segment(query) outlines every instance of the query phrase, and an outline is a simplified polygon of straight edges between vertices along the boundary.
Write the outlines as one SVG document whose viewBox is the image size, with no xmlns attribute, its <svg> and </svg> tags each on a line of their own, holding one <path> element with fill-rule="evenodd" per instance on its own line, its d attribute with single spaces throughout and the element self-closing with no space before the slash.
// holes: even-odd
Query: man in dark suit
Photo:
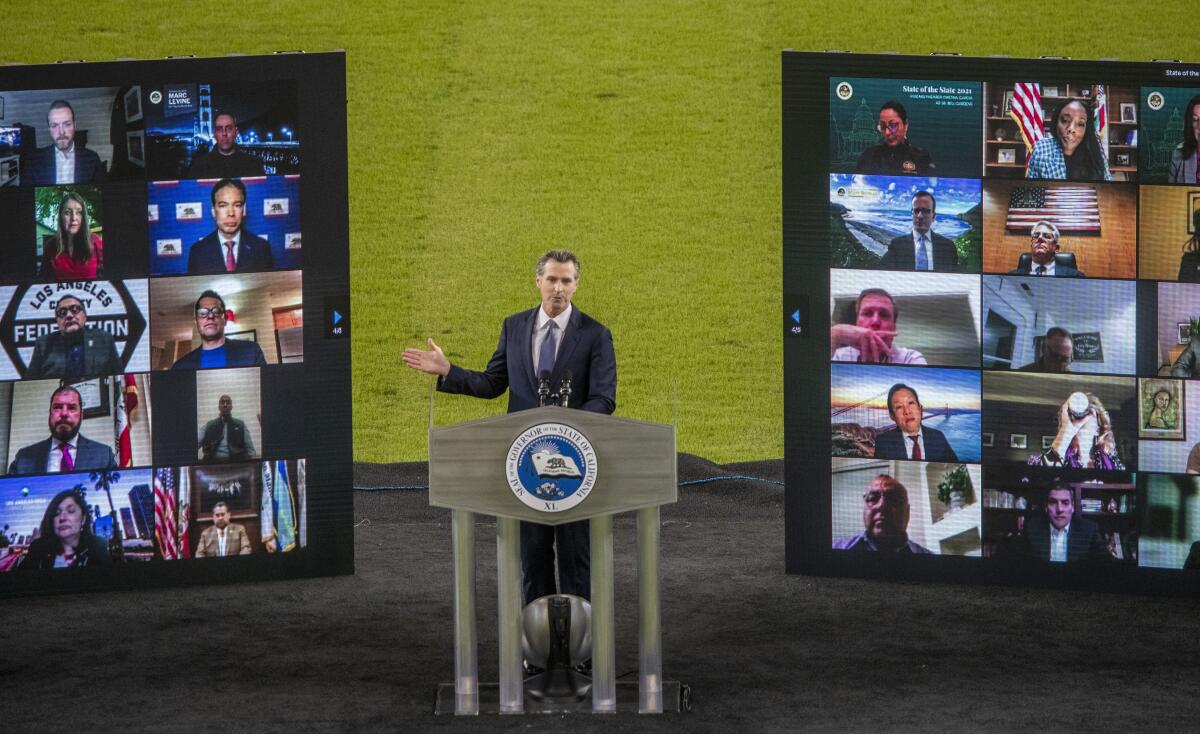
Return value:
<svg viewBox="0 0 1200 734">
<path fill-rule="evenodd" d="M 1044 516 L 1031 517 L 1026 520 L 1024 534 L 1014 540 L 1014 550 L 1017 555 L 1055 562 L 1072 562 L 1084 560 L 1112 560 L 1095 522 L 1080 518 L 1074 518 L 1074 490 L 1065 486 L 1057 486 L 1048 491 Z"/>
<path fill-rule="evenodd" d="M 874 457 L 881 459 L 909 459 L 921 461 L 958 461 L 957 456 L 942 432 L 922 425 L 923 407 L 915 390 L 901 382 L 892 386 L 888 395 L 888 410 L 897 427 L 880 432 L 876 437 Z"/>
<path fill-rule="evenodd" d="M 572 377 L 570 407 L 610 414 L 615 410 L 616 362 L 611 333 L 606 327 L 570 305 L 578 283 L 579 260 L 568 250 L 551 250 L 538 261 L 536 283 L 541 295 L 541 306 L 504 319 L 498 346 L 483 372 L 469 370 L 451 364 L 431 338 L 427 342 L 431 350 L 404 349 L 403 360 L 411 368 L 438 375 L 438 390 L 490 399 L 509 391 L 509 413 L 539 407 L 538 375 L 548 370 L 551 385 L 560 385 L 564 374 L 570 370 Z M 521 523 L 521 553 L 525 604 L 555 591 L 554 571 L 556 554 L 562 592 L 590 599 L 590 540 L 586 520 L 553 527 L 529 523 Z"/>
<path fill-rule="evenodd" d="M 957 252 L 953 241 L 930 231 L 936 215 L 936 199 L 930 191 L 920 191 L 913 196 L 911 208 L 912 216 L 912 233 L 898 237 L 890 242 L 888 250 L 881 259 L 879 267 L 886 270 L 953 272 L 957 269 Z"/>
<path fill-rule="evenodd" d="M 61 386 L 51 395 L 49 421 L 50 438 L 19 449 L 9 468 L 9 474 L 34 474 L 106 469 L 117 467 L 113 450 L 108 446 L 79 435 L 79 429 L 82 419 L 82 402 L 79 392 L 71 386 Z"/>
<path fill-rule="evenodd" d="M 216 274 L 230 272 L 249 272 L 269 270 L 274 268 L 271 246 L 266 240 L 253 234 L 243 228 L 246 198 L 245 185 L 237 179 L 225 178 L 214 184 L 210 195 L 216 230 L 190 246 L 188 254 L 188 274 Z"/>
<path fill-rule="evenodd" d="M 86 328 L 87 315 L 83 301 L 74 295 L 63 295 L 54 306 L 58 330 L 38 337 L 24 379 L 64 378 L 71 379 L 114 374 L 121 371 L 120 362 L 112 335 L 101 329 Z"/>
<path fill-rule="evenodd" d="M 1031 259 L 1030 265 L 1025 268 L 1019 267 L 1011 271 L 1009 275 L 1029 275 L 1068 278 L 1085 278 L 1084 273 L 1071 267 L 1057 264 L 1054 258 L 1059 249 L 1060 232 L 1056 225 L 1046 220 L 1041 220 L 1034 225 L 1031 231 L 1030 251 Z"/>
<path fill-rule="evenodd" d="M 212 368 L 262 366 L 267 364 L 262 351 L 256 342 L 227 338 L 224 333 L 228 317 L 223 298 L 213 290 L 205 290 L 195 304 L 195 318 L 202 345 L 180 358 L 173 364 L 171 369 L 186 369 L 191 370 Z"/>
<path fill-rule="evenodd" d="M 104 167 L 98 155 L 93 151 L 75 144 L 75 115 L 72 107 L 66 100 L 53 101 L 49 109 L 47 119 L 52 145 L 37 149 L 25 156 L 21 163 L 21 184 L 28 186 L 45 186 L 59 184 L 99 183 L 105 179 Z"/>
<path fill-rule="evenodd" d="M 218 402 L 219 416 L 207 422 L 200 432 L 198 439 L 201 461 L 208 462 L 224 462 L 241 461 L 257 457 L 251 434 L 243 421 L 232 416 L 232 398 L 228 395 L 221 395 Z"/>
</svg>

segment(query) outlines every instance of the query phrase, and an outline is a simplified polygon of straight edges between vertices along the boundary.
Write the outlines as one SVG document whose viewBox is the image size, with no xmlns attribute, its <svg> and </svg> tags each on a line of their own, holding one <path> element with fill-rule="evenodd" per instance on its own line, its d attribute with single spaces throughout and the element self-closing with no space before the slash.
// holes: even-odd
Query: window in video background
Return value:
<svg viewBox="0 0 1200 734">
<path fill-rule="evenodd" d="M 1139 259 L 1140 277 L 1146 279 L 1200 283 L 1200 184 L 1194 183 L 1189 186 L 1142 186 L 1139 190 Z"/>
<path fill-rule="evenodd" d="M 150 180 L 167 180 L 294 174 L 300 173 L 300 132 L 296 85 L 293 80 L 271 82 L 205 82 L 170 84 L 146 89 L 143 101 L 146 113 L 146 142 Z M 229 129 L 231 122 L 236 131 Z"/>
<path fill-rule="evenodd" d="M 980 508 L 981 474 L 978 464 L 885 461 L 870 459 L 834 458 L 832 473 L 832 536 L 834 549 L 852 552 L 888 552 L 974 556 L 981 555 Z"/>
<path fill-rule="evenodd" d="M 831 368 L 831 406 L 832 452 L 834 456 L 891 459 L 907 459 L 912 451 L 904 446 L 904 436 L 918 433 L 906 401 L 899 403 L 905 407 L 898 413 L 889 409 L 889 392 L 895 402 L 900 389 L 892 390 L 899 385 L 907 386 L 899 398 L 914 395 L 922 410 L 919 416 L 920 430 L 925 451 L 923 458 L 932 461 L 958 461 L 978 463 L 980 459 L 980 372 L 971 370 L 928 369 L 848 364 L 834 364 Z"/>
<path fill-rule="evenodd" d="M 1027 371 L 1117 374 L 1136 374 L 1136 342 L 1130 336 L 1135 333 L 1137 308 L 1136 285 L 1133 281 L 1088 280 L 984 275 L 983 280 L 983 364 L 985 368 Z"/>
<path fill-rule="evenodd" d="M 148 291 L 146 279 L 129 280 L 100 280 L 87 282 L 41 283 L 19 286 L 0 286 L 0 345 L 5 353 L 0 358 L 0 380 L 64 377 L 70 375 L 64 354 L 71 333 L 80 333 L 86 340 L 82 360 L 84 373 L 88 376 L 121 372 L 143 372 L 149 369 L 150 347 L 147 335 Z M 82 305 L 83 311 L 70 314 L 67 337 L 59 333 L 59 320 L 54 313 L 59 301 L 68 297 L 79 299 L 79 304 L 68 301 L 66 308 Z M 83 319 L 82 331 L 75 331 L 75 324 Z M 110 354 L 116 352 L 115 369 Z"/>
<path fill-rule="evenodd" d="M 204 291 L 211 290 L 220 295 L 226 310 L 221 332 L 226 339 L 241 342 L 253 342 L 253 347 L 240 344 L 236 350 L 227 349 L 228 368 L 258 365 L 259 351 L 266 364 L 297 363 L 304 361 L 302 271 L 295 270 L 280 272 L 150 279 L 150 290 L 155 310 L 150 339 L 155 357 L 153 369 L 196 369 L 203 343 L 197 324 L 196 305 Z"/>
<path fill-rule="evenodd" d="M 1025 79 L 1007 83 L 988 83 L 984 85 L 985 135 L 987 150 L 986 177 L 1089 181 L 1137 181 L 1137 89 L 1077 80 Z"/>
<path fill-rule="evenodd" d="M 983 183 L 984 221 L 984 272 L 1033 275 L 1036 242 L 1032 236 L 1033 227 L 1040 222 L 1050 223 L 1060 233 L 1056 248 L 1046 245 L 1055 256 L 1056 266 L 1067 266 L 1055 276 L 1075 275 L 1072 270 L 1080 272 L 1078 277 L 1131 279 L 1137 277 L 1137 188 L 1126 185 L 1095 182 L 1071 182 L 988 180 Z"/>
<path fill-rule="evenodd" d="M 978 368 L 980 363 L 980 331 L 979 327 L 980 285 L 978 276 L 937 273 L 902 274 L 853 270 L 830 270 L 832 360 L 845 362 L 870 361 L 870 354 L 864 354 L 864 340 L 873 338 L 866 331 L 879 332 L 882 345 L 876 353 L 877 361 L 895 364 L 921 364 Z M 856 315 L 856 302 L 867 289 L 881 289 L 883 294 L 871 293 L 864 297 Z M 884 306 L 895 313 L 884 313 Z"/>
<path fill-rule="evenodd" d="M 1164 475 L 1139 473 L 1139 484 L 1143 486 L 1144 498 L 1139 515 L 1141 534 L 1139 545 L 1140 551 L 1140 565 L 1148 567 L 1200 570 L 1200 477 L 1188 475 Z"/>
<path fill-rule="evenodd" d="M 980 108 L 981 86 L 978 82 L 829 77 L 830 131 L 829 170 L 864 174 L 975 177 L 980 176 Z"/>
<path fill-rule="evenodd" d="M 1137 470 L 1138 427 L 1136 378 L 1071 375 L 985 372 L 983 376 L 983 464 L 1012 464 L 1061 468 L 1094 468 L 1111 471 Z"/>
<path fill-rule="evenodd" d="M 1145 183 L 1164 183 L 1185 184 L 1195 187 L 1198 181 L 1196 174 L 1196 125 L 1192 122 L 1200 112 L 1200 87 L 1185 87 L 1142 86 L 1140 90 L 1140 130 L 1143 140 L 1139 148 L 1141 181 Z"/>
<path fill-rule="evenodd" d="M 155 476 L 158 505 L 164 531 L 157 537 L 160 556 L 169 560 L 290 552 L 307 546 L 306 459 L 281 460 L 158 469 Z M 218 537 L 217 519 L 225 525 L 226 541 L 223 548 Z"/>
<path fill-rule="evenodd" d="M 0 383 L 0 455 L 3 459 L 3 474 L 39 474 L 51 471 L 72 471 L 62 466 L 61 449 L 56 448 L 63 441 L 72 442 L 71 463 L 75 471 L 151 465 L 153 455 L 149 416 L 153 411 L 148 378 L 144 373 L 96 377 L 66 384 L 58 380 L 47 380 Z M 60 387 L 72 387 L 78 395 L 71 393 L 59 394 Z M 52 470 L 48 461 L 59 467 Z"/>
<path fill-rule="evenodd" d="M 984 470 L 983 511 L 983 556 L 1033 562 L 1108 562 L 1138 564 L 1138 494 L 1134 473 L 1096 470 L 987 465 Z M 1066 530 L 1068 534 L 1062 556 L 1053 555 L 1051 539 L 1053 530 Z"/>
<path fill-rule="evenodd" d="M 69 565 L 105 566 L 154 559 L 155 509 L 151 469 L 122 469 L 91 474 L 81 473 L 0 479 L 0 571 L 25 571 L 65 567 Z M 86 509 L 86 516 L 81 512 L 70 521 L 56 522 L 52 502 L 57 499 L 54 510 L 65 504 L 72 505 L 69 510 Z"/>
<path fill-rule="evenodd" d="M 139 86 L 123 86 L 0 92 L 4 100 L 4 119 L 0 126 L 0 186 L 38 186 L 59 183 L 87 184 L 119 180 L 145 180 L 145 161 L 141 149 L 144 121 L 139 110 L 125 110 L 125 98 L 139 95 Z M 58 181 L 56 175 L 55 148 L 73 149 L 75 156 L 75 170 L 71 181 Z"/>
<path fill-rule="evenodd" d="M 151 275 L 214 274 L 226 272 L 226 255 L 220 242 L 236 234 L 239 238 L 238 254 L 235 272 L 294 269 L 301 267 L 301 241 L 299 195 L 300 183 L 298 175 L 247 179 L 240 182 L 245 188 L 244 213 L 239 226 L 219 221 L 212 203 L 218 181 L 152 182 L 148 188 L 148 208 Z M 238 192 L 234 186 L 224 186 L 228 192 Z"/>
<path fill-rule="evenodd" d="M 931 243 L 932 259 L 927 254 L 922 269 L 940 272 L 979 272 L 981 264 L 982 225 L 980 180 L 933 177 L 901 177 L 831 174 L 829 178 L 831 264 L 835 267 L 871 268 L 885 270 L 916 270 L 918 263 L 913 231 L 924 233 Z"/>
</svg>

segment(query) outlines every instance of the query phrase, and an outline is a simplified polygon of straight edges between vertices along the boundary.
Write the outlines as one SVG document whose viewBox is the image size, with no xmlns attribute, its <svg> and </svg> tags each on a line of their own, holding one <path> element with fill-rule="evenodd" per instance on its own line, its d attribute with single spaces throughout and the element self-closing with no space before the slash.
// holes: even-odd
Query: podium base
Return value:
<svg viewBox="0 0 1200 734">
<path fill-rule="evenodd" d="M 529 714 L 592 714 L 592 701 L 590 695 L 577 702 L 559 702 L 537 701 L 526 692 L 524 699 L 524 713 Z M 663 713 L 683 713 L 691 710 L 691 688 L 677 681 L 663 681 Z M 637 713 L 639 705 L 639 689 L 637 681 L 617 681 L 616 688 L 618 713 Z M 499 683 L 480 683 L 479 688 L 479 713 L 485 715 L 496 715 L 500 713 L 499 696 Z M 435 715 L 455 715 L 455 692 L 453 683 L 438 684 L 435 711 Z"/>
</svg>

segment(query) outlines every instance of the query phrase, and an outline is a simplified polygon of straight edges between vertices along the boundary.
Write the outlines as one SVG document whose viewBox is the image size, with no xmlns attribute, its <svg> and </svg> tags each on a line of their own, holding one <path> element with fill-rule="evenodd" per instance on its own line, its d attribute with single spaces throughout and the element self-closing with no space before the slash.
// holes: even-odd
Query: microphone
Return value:
<svg viewBox="0 0 1200 734">
<path fill-rule="evenodd" d="M 559 390 L 559 404 L 564 407 L 569 407 L 569 402 L 572 389 L 571 383 L 572 377 L 572 373 L 569 369 L 564 371 Z"/>
<path fill-rule="evenodd" d="M 542 370 L 539 375 L 538 387 L 539 407 L 545 407 L 550 394 L 550 372 L 547 370 Z"/>
</svg>

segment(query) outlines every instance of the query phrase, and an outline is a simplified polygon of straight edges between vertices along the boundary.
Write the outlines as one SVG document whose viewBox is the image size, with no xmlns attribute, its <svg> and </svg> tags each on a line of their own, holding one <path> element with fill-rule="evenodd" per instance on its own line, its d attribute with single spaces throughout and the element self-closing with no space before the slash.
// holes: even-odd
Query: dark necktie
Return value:
<svg viewBox="0 0 1200 734">
<path fill-rule="evenodd" d="M 62 455 L 60 471 L 68 472 L 73 470 L 74 463 L 70 454 L 71 446 L 65 442 L 60 445 Z"/>
<path fill-rule="evenodd" d="M 923 460 L 920 444 L 918 443 L 919 436 L 907 436 L 913 442 L 912 459 L 918 461 Z"/>
<path fill-rule="evenodd" d="M 226 250 L 227 248 L 226 259 L 226 267 L 228 272 L 234 272 L 236 268 L 236 262 L 233 253 L 234 242 L 230 240 L 225 242 Z"/>
<path fill-rule="evenodd" d="M 1046 272 L 1046 267 L 1043 265 L 1038 265 L 1036 272 L 1036 276 L 1044 276 Z"/>
<path fill-rule="evenodd" d="M 556 344 L 556 336 L 557 324 L 553 321 L 549 321 L 546 329 L 547 333 L 545 338 L 541 345 L 539 353 L 539 373 L 544 372 L 553 372 L 555 364 Z"/>
</svg>

